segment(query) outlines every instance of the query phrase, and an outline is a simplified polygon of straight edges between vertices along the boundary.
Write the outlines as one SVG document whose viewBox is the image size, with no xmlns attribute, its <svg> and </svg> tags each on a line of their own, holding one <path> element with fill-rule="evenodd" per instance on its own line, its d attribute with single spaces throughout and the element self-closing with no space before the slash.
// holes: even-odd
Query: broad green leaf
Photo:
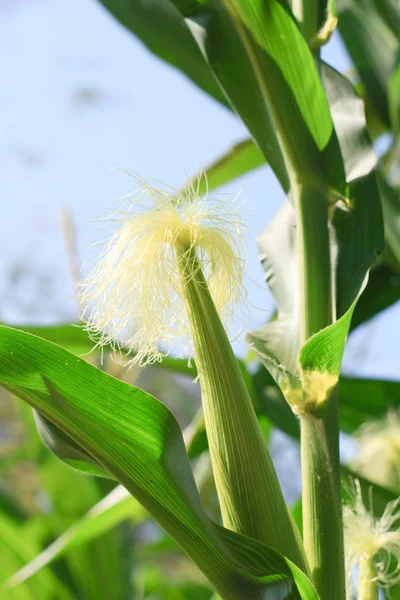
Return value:
<svg viewBox="0 0 400 600">
<path fill-rule="evenodd" d="M 195 1 L 187 3 L 175 0 L 211 68 L 234 109 L 247 127 L 286 190 L 288 186 L 272 161 L 269 148 L 267 153 L 264 147 L 266 142 L 270 143 L 269 129 L 272 115 L 290 172 L 325 180 L 327 185 L 344 194 L 345 182 L 340 154 L 331 119 L 329 109 L 312 55 L 287 5 L 278 0 L 256 1 L 252 3 L 211 1 L 205 4 Z"/>
<path fill-rule="evenodd" d="M 33 540 L 37 551 L 30 556 L 31 559 L 90 507 L 98 501 L 111 486 L 108 482 L 85 477 L 67 468 L 56 458 L 45 450 L 37 434 L 31 408 L 13 397 L 13 402 L 23 437 L 20 439 L 21 447 L 14 456 L 13 463 L 14 467 L 9 477 L 3 472 L 5 484 L 10 488 L 11 498 L 23 511 L 20 519 L 21 525 L 19 537 Z M 119 527 L 115 530 L 67 555 L 63 560 L 57 562 L 56 573 L 59 579 L 83 600 L 101 600 L 113 596 L 122 598 L 129 594 L 130 576 L 127 570 L 126 552 L 128 544 L 127 536 Z M 7 573 L 10 575 L 22 566 L 22 561 Z M 101 579 L 95 574 L 101 572 Z M 30 469 L 22 468 L 28 464 Z M 25 583 L 18 591 L 24 589 Z M 12 597 L 17 590 L 13 590 Z"/>
<path fill-rule="evenodd" d="M 352 322 L 353 328 L 400 300 L 400 197 L 399 192 L 389 185 L 379 172 L 378 181 L 384 217 L 386 249 L 378 265 L 371 270 L 367 286 L 356 307 Z"/>
<path fill-rule="evenodd" d="M 117 380 L 100 371 L 59 347 L 34 336 L 2 326 L 0 330 L 0 381 L 2 385 L 24 400 L 73 439 L 126 488 L 148 511 L 201 569 L 225 599 L 274 598 L 274 593 L 286 593 L 288 598 L 318 599 L 308 579 L 289 561 L 267 546 L 219 527 L 210 520 L 203 509 L 193 477 L 179 426 L 167 407 L 139 389 Z"/>
<path fill-rule="evenodd" d="M 399 4 L 397 0 L 374 0 L 375 7 L 385 21 L 387 25 L 391 28 L 394 34 L 398 36 L 400 33 L 400 9 Z"/>
<path fill-rule="evenodd" d="M 364 101 L 366 118 L 367 124 L 367 129 L 370 136 L 373 141 L 377 140 L 380 136 L 390 131 L 389 124 L 383 120 L 378 113 L 374 105 L 370 99 L 368 95 L 364 85 L 360 82 L 355 83 L 355 88 L 357 92 Z"/>
<path fill-rule="evenodd" d="M 19 330 L 35 335 L 58 345 L 76 355 L 85 357 L 87 355 L 99 355 L 100 351 L 99 347 L 94 347 L 93 341 L 89 338 L 88 334 L 83 328 L 83 324 L 75 323 L 77 324 L 66 324 L 43 326 L 18 326 Z M 178 374 L 187 374 L 195 379 L 197 375 L 195 365 L 189 366 L 187 359 L 179 359 L 165 356 L 161 362 L 154 366 L 154 368 L 162 368 Z M 110 346 L 106 346 L 102 349 L 105 352 L 113 350 Z"/>
<path fill-rule="evenodd" d="M 87 333 L 83 328 L 82 324 L 77 323 L 75 324 L 66 324 L 43 326 L 28 326 L 18 327 L 27 333 L 31 333 L 61 346 L 77 355 L 82 355 L 90 353 L 94 345 Z"/>
<path fill-rule="evenodd" d="M 310 51 L 290 11 L 288 4 L 279 0 L 255 1 L 251 3 L 244 3 L 237 0 L 230 0 L 228 4 L 232 7 L 232 12 L 239 28 L 244 27 L 252 33 L 255 41 L 273 60 L 276 66 L 281 70 L 283 78 L 294 97 L 301 115 L 307 126 L 320 151 L 327 146 L 333 132 L 333 126 L 329 111 L 329 107 Z M 284 98 L 280 95 L 278 86 L 282 85 L 277 74 L 272 74 L 272 68 L 270 74 L 275 76 L 273 81 L 266 82 L 274 101 L 274 112 L 278 110 L 275 104 L 284 103 Z M 290 115 L 286 115 L 287 128 L 292 122 Z M 241 36 L 246 37 L 247 33 L 243 31 Z M 267 61 L 259 64 L 267 66 Z"/>
<path fill-rule="evenodd" d="M 98 538 L 121 522 L 126 521 L 134 522 L 141 521 L 146 514 L 142 508 L 122 486 L 118 486 L 101 500 L 80 519 L 76 522 L 42 552 L 16 573 L 12 575 L 7 582 L 8 586 L 13 587 L 27 580 L 57 559 L 74 549 Z"/>
<path fill-rule="evenodd" d="M 388 124 L 389 118 L 387 88 L 393 68 L 398 45 L 397 36 L 393 33 L 376 8 L 374 0 L 336 0 L 339 21 L 338 22 L 339 30 L 348 51 L 364 85 L 368 95 L 379 115 Z"/>
</svg>

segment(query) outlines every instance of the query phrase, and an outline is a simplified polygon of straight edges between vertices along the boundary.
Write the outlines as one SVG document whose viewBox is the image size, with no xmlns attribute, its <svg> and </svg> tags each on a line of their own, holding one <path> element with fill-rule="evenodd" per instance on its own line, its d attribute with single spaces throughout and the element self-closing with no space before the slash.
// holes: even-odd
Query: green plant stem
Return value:
<svg viewBox="0 0 400 600">
<path fill-rule="evenodd" d="M 264 542 L 281 553 L 307 572 L 304 550 L 297 527 L 294 523 L 283 497 L 274 467 L 271 459 L 249 395 L 234 354 L 208 289 L 206 281 L 197 262 L 194 249 L 183 248 L 177 253 L 182 277 L 184 294 L 191 326 L 195 352 L 195 356 L 201 387 L 205 422 L 214 476 L 224 524 L 227 528 Z"/>
<path fill-rule="evenodd" d="M 304 415 L 300 418 L 301 430 L 301 446 L 303 521 L 304 542 L 312 576 L 321 600 L 345 600 L 345 580 L 341 500 L 338 441 L 338 396 L 336 388 L 319 411 Z"/>
<path fill-rule="evenodd" d="M 369 558 L 365 559 L 361 559 L 359 564 L 358 587 L 357 600 L 378 600 L 379 595 L 377 581 L 373 579 L 375 579 L 376 575 L 372 559 Z"/>
<path fill-rule="evenodd" d="M 295 200 L 297 231 L 297 251 L 299 259 L 300 323 L 300 339 L 302 345 L 314 334 L 331 324 L 333 320 L 333 309 L 330 246 L 328 227 L 328 201 L 327 194 L 321 185 L 311 183 L 293 186 L 293 193 Z"/>
<path fill-rule="evenodd" d="M 305 38 L 308 41 L 317 35 L 319 27 L 318 18 L 319 8 L 319 4 L 318 0 L 292 0 L 292 11 L 298 22 Z"/>
<path fill-rule="evenodd" d="M 345 580 L 340 481 L 338 402 L 337 387 L 332 391 L 324 401 L 316 403 L 312 388 L 303 393 L 310 395 L 304 398 L 305 411 L 300 415 L 303 500 L 303 519 L 304 543 L 313 579 L 322 600 L 345 600 Z M 301 346 L 314 334 L 331 324 L 334 318 L 334 303 L 331 276 L 331 264 L 328 222 L 328 196 L 321 186 L 301 185 L 293 189 L 297 219 L 297 246 L 299 261 L 300 317 L 300 330 Z"/>
</svg>

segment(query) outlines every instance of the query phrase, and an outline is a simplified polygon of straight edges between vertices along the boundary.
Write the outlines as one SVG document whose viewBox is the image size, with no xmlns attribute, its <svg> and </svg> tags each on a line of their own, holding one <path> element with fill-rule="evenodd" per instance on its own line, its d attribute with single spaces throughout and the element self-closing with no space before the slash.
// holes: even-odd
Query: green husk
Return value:
<svg viewBox="0 0 400 600">
<path fill-rule="evenodd" d="M 195 249 L 181 248 L 178 252 L 178 259 L 183 285 L 184 295 L 192 330 L 196 362 L 202 393 L 203 408 L 212 464 L 224 525 L 228 528 L 268 544 L 298 565 L 303 571 L 307 571 L 303 547 L 297 527 L 293 521 L 284 499 L 271 458 L 244 381 L 226 334 L 208 289 L 206 281 L 197 261 Z"/>
</svg>

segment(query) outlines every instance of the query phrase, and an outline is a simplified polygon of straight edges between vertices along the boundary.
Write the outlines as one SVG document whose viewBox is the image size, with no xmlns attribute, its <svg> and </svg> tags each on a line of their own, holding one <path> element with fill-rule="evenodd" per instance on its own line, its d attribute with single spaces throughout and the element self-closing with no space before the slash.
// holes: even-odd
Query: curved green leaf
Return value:
<svg viewBox="0 0 400 600">
<path fill-rule="evenodd" d="M 255 0 L 250 3 L 245 3 L 238 0 L 229 0 L 226 4 L 231 7 L 233 13 L 252 34 L 255 41 L 273 61 L 282 74 L 282 80 L 281 84 L 278 74 L 269 73 L 274 76 L 274 80 L 266 82 L 274 101 L 274 112 L 279 109 L 275 104 L 281 103 L 280 111 L 285 112 L 285 98 L 277 88 L 285 81 L 288 89 L 292 93 L 302 117 L 315 142 L 320 151 L 327 146 L 333 132 L 333 126 L 328 104 L 324 92 L 312 55 L 304 38 L 291 12 L 287 2 L 280 0 Z M 294 125 L 294 120 L 290 114 L 286 114 L 287 127 Z M 268 68 L 266 63 L 259 63 Z M 298 139 L 293 139 L 293 143 L 298 142 Z M 267 69 L 264 76 L 268 77 Z"/>
<path fill-rule="evenodd" d="M 208 518 L 201 504 L 186 452 L 180 429 L 174 417 L 164 405 L 144 392 L 109 376 L 59 347 L 29 334 L 2 326 L 0 330 L 0 384 L 27 402 L 47 419 L 61 429 L 126 487 L 202 570 L 224 599 L 231 600 L 281 597 L 286 598 L 316 600 L 317 596 L 306 576 L 299 572 L 289 561 L 267 546 L 219 527 Z"/>
</svg>

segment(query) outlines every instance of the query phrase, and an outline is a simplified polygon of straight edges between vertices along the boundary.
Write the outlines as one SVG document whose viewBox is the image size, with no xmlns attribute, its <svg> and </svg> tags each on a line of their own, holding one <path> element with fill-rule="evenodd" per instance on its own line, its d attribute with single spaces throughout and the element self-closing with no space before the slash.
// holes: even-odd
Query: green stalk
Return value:
<svg viewBox="0 0 400 600">
<path fill-rule="evenodd" d="M 328 226 L 328 199 L 327 194 L 321 185 L 316 185 L 310 184 L 293 184 L 292 186 L 295 202 L 297 229 L 297 250 L 299 259 L 300 325 L 301 346 L 313 335 L 333 322 L 333 308 L 330 246 Z"/>
<path fill-rule="evenodd" d="M 337 388 L 331 391 L 323 402 L 315 403 L 312 387 L 305 392 L 304 410 L 300 416 L 301 434 L 302 491 L 304 543 L 313 579 L 322 600 L 345 600 L 345 582 L 344 553 L 340 480 L 338 404 Z M 328 200 L 323 188 L 312 186 L 298 186 L 294 191 L 297 220 L 297 244 L 299 260 L 300 294 L 300 336 L 302 345 L 315 333 L 332 323 L 334 317 L 328 220 Z"/>
<path fill-rule="evenodd" d="M 328 400 L 318 411 L 301 416 L 301 446 L 303 521 L 304 542 L 312 576 L 321 600 L 345 600 L 345 580 L 342 519 L 339 469 L 340 465 L 338 447 L 338 397 L 337 389 L 330 396 Z"/>
<path fill-rule="evenodd" d="M 178 261 L 182 278 L 184 295 L 190 321 L 195 351 L 195 358 L 201 386 L 205 422 L 214 476 L 224 524 L 227 528 L 264 542 L 281 553 L 307 572 L 306 561 L 300 535 L 284 500 L 277 476 L 271 459 L 248 392 L 230 344 L 208 289 L 206 281 L 197 261 L 195 248 L 177 248 Z"/>
<path fill-rule="evenodd" d="M 317 35 L 319 27 L 319 0 L 292 0 L 292 11 L 298 22 L 306 40 L 310 41 L 313 37 Z"/>
<path fill-rule="evenodd" d="M 359 568 L 358 583 L 358 587 L 357 600 L 378 600 L 379 594 L 378 589 L 378 585 L 376 579 L 376 575 L 374 566 L 371 558 L 360 559 Z"/>
</svg>

